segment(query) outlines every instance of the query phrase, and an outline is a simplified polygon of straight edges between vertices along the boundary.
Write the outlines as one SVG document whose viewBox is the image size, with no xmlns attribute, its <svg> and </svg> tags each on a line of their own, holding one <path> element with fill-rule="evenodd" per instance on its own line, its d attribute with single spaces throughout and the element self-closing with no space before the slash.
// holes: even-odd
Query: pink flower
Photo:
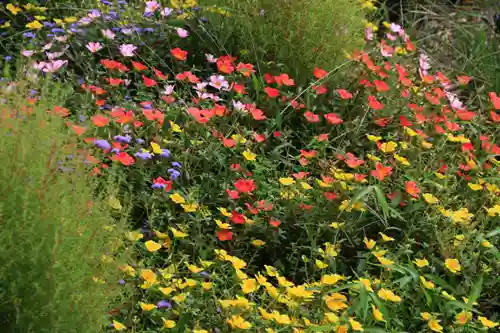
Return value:
<svg viewBox="0 0 500 333">
<path fill-rule="evenodd" d="M 46 52 L 46 54 L 49 60 L 54 60 L 60 57 L 65 53 L 63 52 Z"/>
<path fill-rule="evenodd" d="M 167 95 L 171 95 L 174 90 L 174 85 L 167 85 L 166 84 L 165 89 L 162 93 L 162 94 Z"/>
<path fill-rule="evenodd" d="M 55 38 L 58 42 L 65 43 L 67 41 L 68 37 L 67 35 L 63 36 L 55 36 Z"/>
<path fill-rule="evenodd" d="M 395 33 L 398 33 L 402 31 L 402 27 L 400 25 L 393 23 L 391 23 L 390 26 L 390 30 Z"/>
<path fill-rule="evenodd" d="M 189 31 L 186 30 L 182 28 L 176 28 L 176 31 L 180 38 L 185 38 L 189 36 Z"/>
<path fill-rule="evenodd" d="M 20 52 L 22 53 L 21 54 L 26 57 L 30 57 L 36 52 L 32 50 L 24 50 Z"/>
<path fill-rule="evenodd" d="M 161 10 L 160 14 L 161 16 L 166 17 L 170 15 L 173 11 L 173 9 L 166 7 L 168 8 L 163 8 L 165 9 Z"/>
<path fill-rule="evenodd" d="M 217 62 L 217 58 L 215 57 L 211 54 L 205 54 L 205 56 L 208 62 L 211 63 L 215 63 Z"/>
<path fill-rule="evenodd" d="M 157 1 L 148 1 L 146 2 L 145 13 L 153 13 L 161 7 Z"/>
<path fill-rule="evenodd" d="M 101 43 L 99 42 L 89 42 L 86 46 L 86 47 L 91 53 L 95 53 L 102 49 L 103 47 Z"/>
<path fill-rule="evenodd" d="M 57 71 L 63 66 L 69 62 L 66 60 L 56 60 L 47 63 L 46 62 L 44 68 L 42 69 L 44 72 L 53 73 Z"/>
<path fill-rule="evenodd" d="M 365 29 L 365 39 L 368 41 L 372 41 L 374 37 L 373 30 L 372 28 L 368 27 L 366 28 Z"/>
<path fill-rule="evenodd" d="M 115 34 L 112 30 L 108 29 L 102 29 L 101 32 L 104 38 L 110 39 L 114 39 L 115 38 Z"/>
<path fill-rule="evenodd" d="M 219 90 L 228 90 L 229 86 L 229 84 L 227 80 L 225 80 L 224 76 L 218 75 L 219 76 L 213 75 L 210 77 L 210 81 L 209 85 Z"/>
<path fill-rule="evenodd" d="M 119 46 L 119 49 L 122 55 L 126 57 L 130 57 L 134 56 L 134 52 L 137 48 L 135 45 L 131 44 L 123 44 Z"/>
</svg>

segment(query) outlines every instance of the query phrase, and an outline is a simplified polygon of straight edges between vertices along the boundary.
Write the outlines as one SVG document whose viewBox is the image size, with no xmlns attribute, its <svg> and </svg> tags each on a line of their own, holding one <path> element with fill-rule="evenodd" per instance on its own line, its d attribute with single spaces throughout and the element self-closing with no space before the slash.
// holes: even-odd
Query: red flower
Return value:
<svg viewBox="0 0 500 333">
<path fill-rule="evenodd" d="M 200 80 L 197 76 L 193 74 L 189 71 L 185 71 L 187 72 L 180 73 L 176 75 L 176 79 L 179 80 L 183 81 L 187 79 L 189 82 L 194 84 L 200 82 Z"/>
<path fill-rule="evenodd" d="M 239 198 L 239 192 L 235 190 L 226 189 L 226 192 L 231 199 L 235 200 Z"/>
<path fill-rule="evenodd" d="M 494 92 L 489 92 L 489 96 L 494 108 L 497 110 L 500 110 L 500 97 Z"/>
<path fill-rule="evenodd" d="M 473 77 L 467 76 L 458 76 L 456 77 L 460 85 L 464 85 L 464 86 L 468 84 L 472 78 Z"/>
<path fill-rule="evenodd" d="M 125 152 L 120 152 L 117 156 L 117 160 L 124 165 L 127 166 L 134 164 L 135 161 L 134 160 L 130 155 Z"/>
<path fill-rule="evenodd" d="M 128 67 L 117 61 L 107 59 L 103 59 L 99 62 L 107 69 L 116 69 L 120 71 L 121 72 L 125 72 L 130 70 Z"/>
<path fill-rule="evenodd" d="M 317 151 L 314 150 L 310 151 L 304 150 L 300 150 L 300 156 L 304 156 L 303 157 L 308 159 L 313 158 L 317 156 Z"/>
<path fill-rule="evenodd" d="M 339 116 L 338 114 L 334 113 L 329 113 L 324 115 L 325 118 L 329 124 L 336 125 L 343 123 L 343 121 Z"/>
<path fill-rule="evenodd" d="M 464 121 L 469 121 L 476 117 L 478 115 L 475 113 L 464 109 L 462 110 L 457 110 L 455 113 L 458 118 Z"/>
<path fill-rule="evenodd" d="M 243 84 L 234 84 L 233 83 L 232 88 L 236 93 L 241 94 L 246 94 L 245 87 L 245 85 Z"/>
<path fill-rule="evenodd" d="M 278 228 L 281 223 L 282 222 L 276 219 L 270 219 L 269 222 L 270 225 L 276 228 Z"/>
<path fill-rule="evenodd" d="M 59 106 L 54 106 L 53 108 L 53 112 L 57 115 L 63 117 L 65 117 L 69 115 L 69 109 Z"/>
<path fill-rule="evenodd" d="M 91 117 L 91 120 L 95 126 L 99 127 L 103 127 L 109 124 L 109 120 L 110 121 L 108 117 L 101 115 L 95 115 Z"/>
<path fill-rule="evenodd" d="M 383 81 L 375 80 L 373 82 L 375 86 L 377 91 L 380 92 L 384 92 L 389 91 L 390 88 L 389 88 L 388 84 Z"/>
<path fill-rule="evenodd" d="M 205 109 L 201 110 L 197 108 L 191 107 L 186 111 L 196 120 L 196 121 L 203 124 L 208 122 L 215 114 L 216 113 L 212 110 L 207 110 Z"/>
<path fill-rule="evenodd" d="M 245 219 L 243 214 L 237 213 L 236 211 L 232 211 L 232 213 L 231 218 L 230 218 L 233 223 L 238 224 L 243 224 L 245 223 Z"/>
<path fill-rule="evenodd" d="M 85 127 L 73 124 L 70 127 L 73 132 L 78 136 L 79 136 L 83 135 L 86 130 L 86 128 Z"/>
<path fill-rule="evenodd" d="M 323 134 L 320 134 L 315 138 L 320 142 L 329 140 L 328 139 L 329 134 L 325 133 L 321 133 Z"/>
<path fill-rule="evenodd" d="M 110 115 L 114 118 L 117 123 L 121 123 L 123 124 L 134 121 L 134 116 L 132 111 L 129 111 L 125 112 L 123 108 L 114 108 L 110 113 Z"/>
<path fill-rule="evenodd" d="M 106 100 L 104 99 L 100 99 L 95 101 L 96 106 L 103 106 L 106 102 Z"/>
<path fill-rule="evenodd" d="M 364 160 L 360 159 L 359 159 L 356 157 L 351 153 L 346 153 L 346 157 L 345 162 L 348 166 L 352 168 L 356 168 L 361 165 L 364 164 Z"/>
<path fill-rule="evenodd" d="M 391 119 L 392 118 L 378 118 L 374 120 L 374 122 L 375 124 L 381 127 L 385 127 L 386 126 L 390 123 Z"/>
<path fill-rule="evenodd" d="M 260 143 L 261 142 L 265 141 L 266 138 L 265 135 L 256 133 L 254 133 L 254 139 L 258 142 Z"/>
<path fill-rule="evenodd" d="M 241 169 L 241 168 L 240 164 L 231 164 L 230 167 L 231 171 L 240 171 Z"/>
<path fill-rule="evenodd" d="M 261 109 L 255 108 L 251 108 L 250 111 L 252 115 L 252 117 L 256 120 L 263 120 L 267 119 L 267 118 Z"/>
<path fill-rule="evenodd" d="M 123 79 L 115 78 L 105 78 L 106 82 L 107 81 L 109 85 L 113 86 L 117 86 L 121 85 L 124 81 Z"/>
<path fill-rule="evenodd" d="M 250 179 L 238 179 L 234 184 L 234 185 L 239 192 L 246 193 L 252 193 L 256 188 L 256 184 L 255 186 L 254 180 Z"/>
<path fill-rule="evenodd" d="M 257 201 L 257 208 L 261 210 L 267 211 L 271 211 L 273 208 L 273 204 L 268 202 L 264 200 L 259 200 L 261 201 Z"/>
<path fill-rule="evenodd" d="M 317 79 L 321 79 L 327 76 L 328 74 L 328 72 L 323 69 L 316 67 L 314 70 L 313 74 Z"/>
<path fill-rule="evenodd" d="M 222 231 L 217 231 L 216 234 L 217 238 L 221 241 L 225 241 L 232 240 L 233 234 L 231 231 L 227 230 L 220 230 Z"/>
<path fill-rule="evenodd" d="M 270 75 L 272 74 L 266 73 L 265 73 L 263 77 L 266 82 L 266 84 L 271 84 L 275 82 L 274 80 L 274 76 Z"/>
<path fill-rule="evenodd" d="M 302 179 L 308 176 L 309 174 L 309 172 L 304 172 L 303 171 L 296 173 L 292 174 L 293 177 L 297 179 Z"/>
<path fill-rule="evenodd" d="M 316 123 L 320 121 L 318 115 L 311 112 L 312 111 L 308 111 L 304 113 L 304 115 L 307 121 L 311 123 Z"/>
<path fill-rule="evenodd" d="M 336 91 L 339 95 L 341 99 L 345 100 L 350 99 L 352 99 L 353 95 L 348 91 L 344 89 L 337 89 Z"/>
<path fill-rule="evenodd" d="M 187 58 L 187 51 L 185 51 L 179 48 L 175 48 L 175 49 L 170 50 L 170 52 L 174 58 L 178 59 L 176 60 L 185 61 Z"/>
<path fill-rule="evenodd" d="M 158 79 L 162 80 L 166 80 L 168 77 L 168 75 L 163 74 L 163 73 L 154 67 L 153 66 L 153 71 Z"/>
<path fill-rule="evenodd" d="M 235 145 L 236 147 L 236 142 L 230 138 L 224 138 L 222 141 L 224 146 L 230 148 L 234 147 Z"/>
<path fill-rule="evenodd" d="M 380 102 L 377 100 L 375 96 L 370 95 L 368 98 L 369 106 L 373 109 L 379 111 L 377 110 L 382 110 L 384 107 L 384 105 Z"/>
<path fill-rule="evenodd" d="M 500 123 L 500 114 L 495 113 L 497 112 L 491 111 L 490 112 L 490 117 L 492 121 L 496 123 Z"/>
<path fill-rule="evenodd" d="M 154 80 L 147 77 L 143 75 L 143 77 L 142 75 L 143 81 L 146 87 L 151 87 L 157 85 L 157 82 Z"/>
<path fill-rule="evenodd" d="M 245 64 L 240 62 L 237 66 L 236 69 L 239 73 L 240 72 L 243 76 L 248 77 L 253 73 L 255 73 L 255 71 L 252 64 Z"/>
<path fill-rule="evenodd" d="M 411 52 L 416 50 L 415 46 L 413 44 L 410 39 L 407 39 L 406 42 L 406 49 Z"/>
<path fill-rule="evenodd" d="M 158 121 L 158 123 L 163 124 L 164 118 L 165 115 L 161 112 L 157 110 L 153 109 L 143 109 L 143 114 L 146 118 L 147 119 L 151 121 Z"/>
<path fill-rule="evenodd" d="M 162 99 L 165 103 L 170 105 L 171 104 L 177 99 L 171 95 L 164 95 L 161 97 Z"/>
<path fill-rule="evenodd" d="M 246 203 L 245 204 L 245 205 L 250 213 L 255 215 L 259 213 L 259 210 L 251 205 L 252 204 Z"/>
<path fill-rule="evenodd" d="M 147 70 L 148 68 L 148 67 L 139 62 L 132 61 L 133 68 L 137 71 Z"/>
<path fill-rule="evenodd" d="M 233 64 L 233 60 L 237 59 L 230 56 L 220 56 L 217 60 L 217 65 L 218 71 L 219 71 L 226 74 L 231 74 L 235 69 Z"/>
<path fill-rule="evenodd" d="M 325 199 L 330 201 L 333 200 L 337 199 L 339 197 L 333 192 L 324 192 L 323 195 L 325 198 Z"/>
<path fill-rule="evenodd" d="M 264 90 L 268 96 L 268 97 L 273 98 L 275 98 L 279 96 L 280 94 L 278 89 L 269 87 L 265 87 Z"/>
<path fill-rule="evenodd" d="M 374 177 L 382 181 L 386 178 L 384 177 L 390 176 L 392 173 L 392 168 L 383 166 L 380 162 L 377 162 L 376 165 L 376 169 L 371 171 L 370 174 Z"/>
<path fill-rule="evenodd" d="M 312 85 L 312 90 L 318 95 L 326 94 L 328 91 L 328 89 L 323 85 Z"/>
<path fill-rule="evenodd" d="M 288 74 L 283 73 L 283 74 L 274 77 L 275 81 L 279 87 L 280 86 L 282 85 L 289 86 L 294 86 L 295 84 L 294 80 L 290 78 Z"/>
</svg>

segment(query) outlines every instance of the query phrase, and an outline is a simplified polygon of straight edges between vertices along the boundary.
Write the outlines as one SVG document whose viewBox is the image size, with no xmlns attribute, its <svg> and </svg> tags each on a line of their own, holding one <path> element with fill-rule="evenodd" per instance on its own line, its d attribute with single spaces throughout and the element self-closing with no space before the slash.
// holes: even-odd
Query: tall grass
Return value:
<svg viewBox="0 0 500 333">
<path fill-rule="evenodd" d="M 26 103 L 25 92 L 18 91 L 16 95 L 7 97 L 0 106 L 1 115 L 0 130 L 0 238 L 0 326 L 5 333 L 15 332 L 26 333 L 99 332 L 107 322 L 104 315 L 106 307 L 121 294 L 116 267 L 124 257 L 116 252 L 120 247 L 120 226 L 116 225 L 108 210 L 93 193 L 96 184 L 92 182 L 75 148 L 75 142 L 59 118 L 47 115 L 46 111 L 64 97 L 64 91 L 51 87 L 37 104 Z"/>
<path fill-rule="evenodd" d="M 230 0 L 206 0 L 203 2 L 214 4 L 218 7 L 226 9 L 231 14 L 218 21 L 213 21 L 214 27 L 222 48 L 234 54 L 249 53 L 249 61 L 275 61 L 286 65 L 287 69 L 294 74 L 307 73 L 316 66 L 332 69 L 341 62 L 345 61 L 344 50 L 349 52 L 363 45 L 364 13 L 360 6 L 358 1 L 346 0 Z"/>
</svg>

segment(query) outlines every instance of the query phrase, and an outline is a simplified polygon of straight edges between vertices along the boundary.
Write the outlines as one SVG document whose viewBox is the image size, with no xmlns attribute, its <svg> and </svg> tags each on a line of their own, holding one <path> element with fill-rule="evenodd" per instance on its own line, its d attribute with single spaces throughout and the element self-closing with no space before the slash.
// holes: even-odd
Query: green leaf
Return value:
<svg viewBox="0 0 500 333">
<path fill-rule="evenodd" d="M 500 234 L 500 228 L 497 228 L 497 229 L 490 231 L 487 235 L 486 233 L 486 238 L 489 238 L 497 235 Z"/>
<path fill-rule="evenodd" d="M 474 303 L 479 297 L 481 293 L 484 279 L 483 274 L 481 274 L 477 281 L 475 283 L 472 287 L 471 291 L 471 295 L 469 296 L 467 304 L 468 308 L 472 308 Z"/>
<path fill-rule="evenodd" d="M 440 286 L 448 291 L 452 292 L 454 294 L 456 293 L 456 289 L 444 280 L 438 276 L 430 274 L 424 274 L 425 277 L 430 280 L 434 283 Z"/>
<path fill-rule="evenodd" d="M 364 332 L 375 333 L 388 333 L 388 331 L 381 328 L 373 328 L 375 327 L 369 328 L 363 327 L 364 331 Z"/>
</svg>

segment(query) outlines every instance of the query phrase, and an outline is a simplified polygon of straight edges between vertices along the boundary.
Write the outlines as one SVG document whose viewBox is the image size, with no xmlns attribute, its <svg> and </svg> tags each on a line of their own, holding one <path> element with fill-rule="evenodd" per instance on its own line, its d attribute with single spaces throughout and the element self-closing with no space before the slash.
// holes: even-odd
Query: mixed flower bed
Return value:
<svg viewBox="0 0 500 333">
<path fill-rule="evenodd" d="M 265 67 L 223 52 L 207 32 L 205 22 L 226 12 L 212 7 L 197 7 L 194 1 L 173 1 L 167 6 L 156 1 L 135 4 L 101 1 L 100 6 L 78 17 L 49 18 L 42 7 L 7 3 L 5 12 L 14 18 L 1 24 L 13 44 L 20 45 L 16 66 L 31 81 L 54 78 L 72 86 L 75 92 L 66 103 L 49 111 L 66 119 L 66 125 L 76 133 L 93 175 L 105 178 L 110 171 L 121 174 L 120 193 L 109 199 L 110 209 L 118 212 L 128 205 L 132 230 L 124 235 L 127 246 L 135 248 L 137 260 L 123 267 L 122 281 L 104 281 L 95 276 L 96 283 L 134 285 L 135 292 L 128 301 L 109 310 L 110 330 L 138 332 L 177 331 L 210 332 L 242 330 L 261 332 L 425 332 L 477 332 L 496 328 L 500 319 L 499 278 L 500 165 L 499 154 L 500 97 L 493 92 L 469 101 L 462 101 L 448 89 L 455 83 L 466 86 L 471 78 L 433 71 L 426 55 L 420 52 L 400 25 L 386 23 L 383 40 L 374 42 L 375 24 L 366 25 L 367 48 L 348 55 L 343 73 L 345 86 L 333 86 L 328 81 L 333 72 L 316 67 L 306 86 L 299 86 L 294 78 L 280 67 Z M 22 22 L 30 30 L 13 37 L 13 24 Z M 5 83 L 5 92 L 16 83 Z M 5 60 L 4 69 L 9 69 L 10 58 Z M 130 203 L 122 199 L 132 193 Z"/>
</svg>

